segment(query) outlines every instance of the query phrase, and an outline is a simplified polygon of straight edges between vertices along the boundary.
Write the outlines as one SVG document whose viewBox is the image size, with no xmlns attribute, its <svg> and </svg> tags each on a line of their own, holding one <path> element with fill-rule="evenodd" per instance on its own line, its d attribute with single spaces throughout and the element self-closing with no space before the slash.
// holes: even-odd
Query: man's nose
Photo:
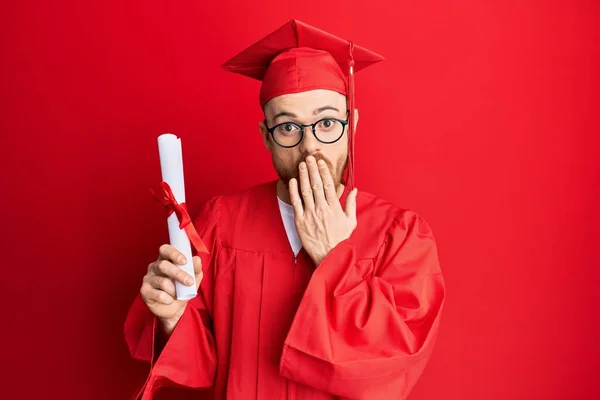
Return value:
<svg viewBox="0 0 600 400">
<path fill-rule="evenodd" d="M 320 142 L 316 138 L 311 127 L 304 127 L 304 136 L 302 141 L 300 145 L 300 150 L 304 153 L 312 154 L 320 149 Z"/>
</svg>

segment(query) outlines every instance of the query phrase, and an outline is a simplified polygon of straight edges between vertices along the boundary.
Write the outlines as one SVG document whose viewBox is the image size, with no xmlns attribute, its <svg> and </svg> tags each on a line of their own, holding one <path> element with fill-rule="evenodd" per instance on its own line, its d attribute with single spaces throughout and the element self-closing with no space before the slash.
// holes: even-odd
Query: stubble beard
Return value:
<svg viewBox="0 0 600 400">
<path fill-rule="evenodd" d="M 285 165 L 273 155 L 272 158 L 273 163 L 279 177 L 286 187 L 289 187 L 289 181 L 294 178 L 297 180 L 300 186 L 299 178 L 299 166 L 301 162 L 306 161 L 307 156 L 312 155 L 317 161 L 324 160 L 329 170 L 334 182 L 336 191 L 339 189 L 342 183 L 342 177 L 348 161 L 348 157 L 347 154 L 340 156 L 336 163 L 335 168 L 331 160 L 330 160 L 320 153 L 306 153 L 302 155 L 297 163 L 292 167 Z M 299 190 L 302 189 L 299 185 Z"/>
</svg>

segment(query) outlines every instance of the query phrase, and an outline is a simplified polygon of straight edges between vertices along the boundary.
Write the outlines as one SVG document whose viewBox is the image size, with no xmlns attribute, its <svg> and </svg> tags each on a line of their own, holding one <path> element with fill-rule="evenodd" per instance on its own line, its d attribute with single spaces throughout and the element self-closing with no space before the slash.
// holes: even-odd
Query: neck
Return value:
<svg viewBox="0 0 600 400">
<path fill-rule="evenodd" d="M 291 205 L 291 202 L 289 194 L 289 189 L 287 184 L 285 183 L 280 179 L 277 182 L 277 196 L 284 202 Z M 344 191 L 345 187 L 342 183 L 337 187 L 336 191 L 338 199 L 341 198 L 342 195 Z"/>
</svg>

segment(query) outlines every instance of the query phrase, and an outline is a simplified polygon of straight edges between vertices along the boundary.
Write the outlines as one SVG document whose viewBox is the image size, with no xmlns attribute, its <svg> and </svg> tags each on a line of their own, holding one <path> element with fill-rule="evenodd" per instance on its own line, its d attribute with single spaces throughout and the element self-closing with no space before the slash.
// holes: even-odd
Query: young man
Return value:
<svg viewBox="0 0 600 400">
<path fill-rule="evenodd" d="M 210 252 L 194 257 L 198 296 L 188 302 L 176 300 L 174 280 L 190 285 L 191 277 L 178 267 L 183 256 L 170 245 L 160 247 L 158 260 L 150 264 L 138 297 L 131 308 L 125 326 L 125 334 L 132 356 L 151 363 L 151 371 L 140 396 L 148 400 L 160 386 L 199 387 L 198 399 L 405 399 L 424 369 L 436 339 L 445 292 L 434 239 L 428 224 L 414 212 L 399 208 L 375 196 L 353 188 L 353 135 L 359 117 L 353 103 L 353 72 L 382 60 L 381 56 L 298 21 L 293 20 L 225 63 L 225 69 L 262 80 L 260 102 L 266 116 L 259 128 L 280 178 L 275 182 L 259 185 L 236 195 L 219 196 L 206 202 L 194 224 Z"/>
</svg>

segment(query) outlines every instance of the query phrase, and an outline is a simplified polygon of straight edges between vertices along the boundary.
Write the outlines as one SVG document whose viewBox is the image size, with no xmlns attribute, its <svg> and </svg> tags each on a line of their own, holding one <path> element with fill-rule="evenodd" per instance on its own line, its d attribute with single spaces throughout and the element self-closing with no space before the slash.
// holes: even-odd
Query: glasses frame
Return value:
<svg viewBox="0 0 600 400">
<path fill-rule="evenodd" d="M 264 122 L 267 129 L 274 141 L 277 145 L 283 148 L 292 148 L 297 146 L 303 141 L 305 132 L 305 128 L 311 127 L 312 132 L 316 139 L 320 142 L 324 144 L 332 144 L 340 140 L 343 136 L 345 132 L 346 125 L 349 123 L 348 119 L 344 120 L 338 118 L 332 117 L 325 117 L 311 124 L 302 124 L 295 122 L 283 122 L 276 125 L 270 128 L 268 127 L 266 118 Z M 316 125 L 326 120 L 334 120 L 340 122 L 342 125 L 342 131 L 338 138 L 332 141 L 324 141 L 319 138 L 316 133 Z M 284 125 L 289 125 L 294 125 L 300 128 L 301 134 L 299 140 L 296 144 L 288 146 L 283 145 L 279 143 L 275 137 L 274 132 L 278 127 Z M 346 114 L 348 115 L 348 111 Z"/>
</svg>

